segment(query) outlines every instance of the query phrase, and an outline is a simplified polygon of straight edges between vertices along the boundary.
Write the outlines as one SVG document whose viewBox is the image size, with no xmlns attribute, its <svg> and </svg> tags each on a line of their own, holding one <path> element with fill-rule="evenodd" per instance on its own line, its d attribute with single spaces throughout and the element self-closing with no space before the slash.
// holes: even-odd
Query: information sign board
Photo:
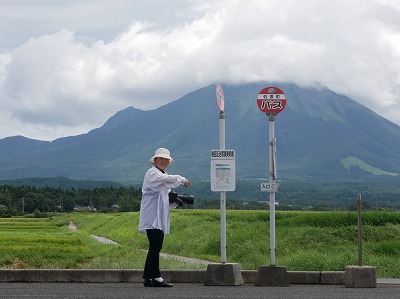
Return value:
<svg viewBox="0 0 400 299">
<path fill-rule="evenodd" d="M 211 150 L 211 191 L 234 191 L 236 187 L 235 166 L 235 150 Z"/>
</svg>

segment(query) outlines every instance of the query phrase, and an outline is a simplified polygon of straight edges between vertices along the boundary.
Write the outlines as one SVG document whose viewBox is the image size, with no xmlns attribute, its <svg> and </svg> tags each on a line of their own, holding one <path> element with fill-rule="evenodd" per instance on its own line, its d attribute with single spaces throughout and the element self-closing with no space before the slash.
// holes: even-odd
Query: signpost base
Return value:
<svg viewBox="0 0 400 299">
<path fill-rule="evenodd" d="M 345 288 L 377 288 L 376 268 L 371 266 L 346 266 L 345 271 Z"/>
<path fill-rule="evenodd" d="M 258 286 L 267 286 L 288 287 L 289 285 L 289 281 L 287 273 L 286 267 L 268 266 L 264 266 L 266 267 L 259 267 L 256 277 L 256 280 L 255 285 Z"/>
<path fill-rule="evenodd" d="M 223 264 L 209 264 L 206 271 L 205 275 L 204 286 L 239 286 L 244 284 L 244 282 L 239 264 L 231 263 L 225 263 Z"/>
</svg>

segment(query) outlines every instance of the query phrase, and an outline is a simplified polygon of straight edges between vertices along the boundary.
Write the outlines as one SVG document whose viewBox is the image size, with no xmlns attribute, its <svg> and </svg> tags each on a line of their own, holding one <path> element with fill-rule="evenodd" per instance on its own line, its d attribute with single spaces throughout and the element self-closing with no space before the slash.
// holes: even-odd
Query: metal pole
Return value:
<svg viewBox="0 0 400 299">
<path fill-rule="evenodd" d="M 275 192 L 270 192 L 270 265 L 275 267 Z M 275 163 L 274 159 L 274 155 L 273 148 L 275 136 L 274 135 L 274 123 L 275 115 L 268 115 L 269 119 L 269 174 L 270 184 L 275 183 L 274 164 Z"/>
<path fill-rule="evenodd" d="M 226 246 L 227 248 L 226 241 L 226 192 L 221 190 L 220 194 L 220 198 L 221 218 L 221 261 L 222 263 L 226 263 Z"/>
<path fill-rule="evenodd" d="M 226 263 L 226 246 L 227 248 L 226 241 L 226 191 L 221 191 L 220 194 L 220 199 L 221 221 L 221 261 L 222 263 Z M 220 113 L 219 117 L 220 133 L 220 148 L 221 150 L 225 150 L 225 118 L 224 111 L 221 110 Z"/>
<path fill-rule="evenodd" d="M 361 207 L 361 193 L 357 193 L 357 204 L 358 222 L 358 265 L 361 266 L 362 266 L 362 226 Z"/>
</svg>

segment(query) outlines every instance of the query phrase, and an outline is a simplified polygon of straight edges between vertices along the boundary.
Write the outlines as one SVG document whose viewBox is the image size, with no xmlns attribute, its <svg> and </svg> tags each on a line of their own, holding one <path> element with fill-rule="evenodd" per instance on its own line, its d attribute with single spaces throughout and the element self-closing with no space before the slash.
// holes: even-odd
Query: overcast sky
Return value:
<svg viewBox="0 0 400 299">
<path fill-rule="evenodd" d="M 129 106 L 145 110 L 153 109 L 177 99 L 194 90 L 216 82 L 284 81 L 306 86 L 325 86 L 338 93 L 345 94 L 396 124 L 400 124 L 400 0 L 207 0 L 6 0 L 0 0 L 0 139 L 9 136 L 22 135 L 33 139 L 48 140 L 85 133 L 101 125 L 115 113 Z"/>
</svg>

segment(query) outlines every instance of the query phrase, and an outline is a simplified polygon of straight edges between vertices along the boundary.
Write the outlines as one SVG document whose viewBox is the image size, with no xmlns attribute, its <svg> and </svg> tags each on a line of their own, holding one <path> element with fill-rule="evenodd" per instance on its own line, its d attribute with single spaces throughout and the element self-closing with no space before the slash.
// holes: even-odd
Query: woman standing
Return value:
<svg viewBox="0 0 400 299">
<path fill-rule="evenodd" d="M 164 281 L 161 275 L 159 265 L 159 259 L 165 234 L 169 234 L 170 228 L 170 215 L 169 208 L 177 208 L 177 203 L 170 203 L 168 195 L 171 189 L 182 185 L 187 188 L 192 183 L 184 177 L 179 175 L 169 175 L 164 171 L 174 160 L 171 158 L 169 150 L 165 148 L 160 148 L 156 150 L 154 156 L 148 161 L 153 165 L 145 174 L 142 187 L 142 198 L 141 202 L 139 230 L 141 233 L 146 234 L 149 241 L 149 248 L 145 264 L 143 278 L 145 287 L 172 287 L 172 285 Z"/>
</svg>

